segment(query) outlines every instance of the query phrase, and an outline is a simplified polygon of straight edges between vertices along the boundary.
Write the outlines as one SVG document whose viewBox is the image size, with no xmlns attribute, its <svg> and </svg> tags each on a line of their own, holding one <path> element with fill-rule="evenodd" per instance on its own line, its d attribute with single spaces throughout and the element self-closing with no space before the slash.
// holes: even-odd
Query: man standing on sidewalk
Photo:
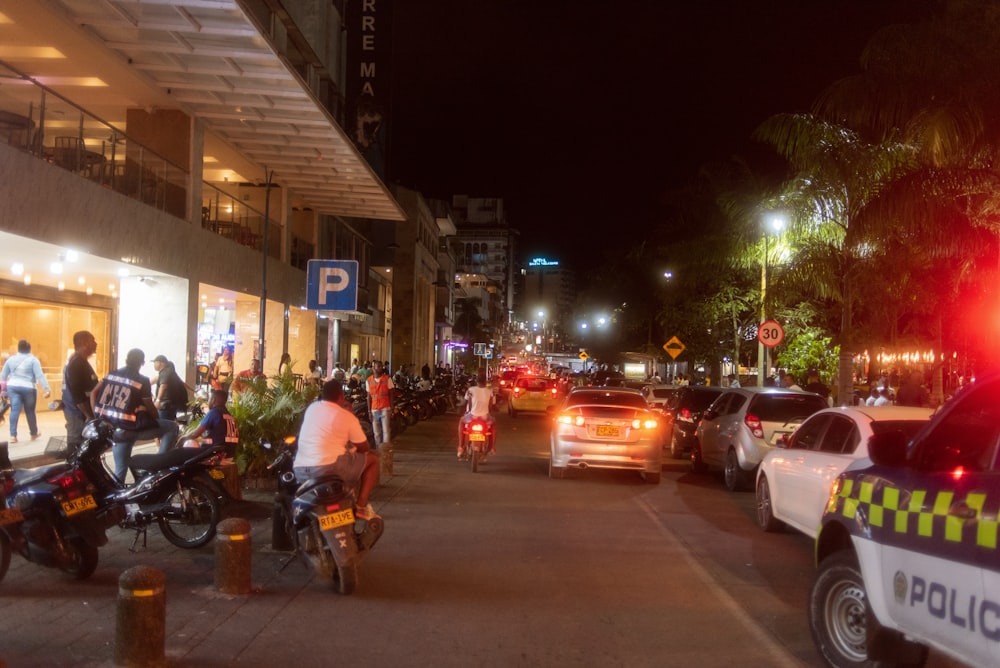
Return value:
<svg viewBox="0 0 1000 668">
<path fill-rule="evenodd" d="M 368 406 L 372 423 L 376 448 L 381 448 L 390 438 L 391 390 L 395 387 L 380 361 L 374 361 L 373 366 L 373 373 L 366 381 Z"/>
<path fill-rule="evenodd" d="M 62 406 L 66 421 L 67 437 L 67 447 L 71 452 L 76 450 L 82 442 L 82 431 L 86 421 L 94 418 L 90 397 L 91 392 L 98 384 L 98 376 L 88 360 L 97 351 L 97 343 L 93 334 L 85 330 L 74 333 L 73 340 L 75 351 L 64 368 L 62 388 Z"/>
</svg>

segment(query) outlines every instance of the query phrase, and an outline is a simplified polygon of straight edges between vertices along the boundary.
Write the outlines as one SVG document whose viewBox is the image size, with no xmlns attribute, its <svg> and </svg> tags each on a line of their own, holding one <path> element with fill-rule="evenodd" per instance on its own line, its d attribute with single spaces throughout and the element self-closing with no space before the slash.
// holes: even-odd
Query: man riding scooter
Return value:
<svg viewBox="0 0 1000 668">
<path fill-rule="evenodd" d="M 459 422 L 458 429 L 459 437 L 457 456 L 460 460 L 466 456 L 462 443 L 463 426 L 476 418 L 484 419 L 491 427 L 495 435 L 495 418 L 490 412 L 495 403 L 495 399 L 492 389 L 488 387 L 485 368 L 478 371 L 476 385 L 469 387 L 464 397 L 466 412 Z M 488 454 L 495 454 L 495 436 Z"/>
</svg>

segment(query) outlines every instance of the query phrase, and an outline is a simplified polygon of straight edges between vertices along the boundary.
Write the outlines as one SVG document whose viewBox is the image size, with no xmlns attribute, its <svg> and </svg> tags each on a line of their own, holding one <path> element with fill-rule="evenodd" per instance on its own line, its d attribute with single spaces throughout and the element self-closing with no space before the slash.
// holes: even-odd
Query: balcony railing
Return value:
<svg viewBox="0 0 1000 668">
<path fill-rule="evenodd" d="M 0 141 L 100 185 L 188 222 L 196 223 L 235 242 L 258 251 L 263 251 L 264 214 L 227 190 L 236 184 L 218 185 L 202 181 L 202 208 L 200 220 L 190 221 L 187 216 L 187 195 L 190 179 L 189 172 L 128 135 L 126 131 L 89 112 L 74 102 L 0 61 Z M 271 220 L 268 225 L 268 257 L 280 258 L 283 226 Z"/>
</svg>

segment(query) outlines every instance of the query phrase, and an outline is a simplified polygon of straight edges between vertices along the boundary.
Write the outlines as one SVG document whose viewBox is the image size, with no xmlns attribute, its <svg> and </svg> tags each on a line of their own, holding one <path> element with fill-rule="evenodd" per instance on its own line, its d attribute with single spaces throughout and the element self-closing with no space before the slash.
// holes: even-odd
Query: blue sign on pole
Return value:
<svg viewBox="0 0 1000 668">
<path fill-rule="evenodd" d="M 358 262 L 353 260 L 309 260 L 307 267 L 307 308 L 315 310 L 357 311 L 358 276 Z"/>
</svg>

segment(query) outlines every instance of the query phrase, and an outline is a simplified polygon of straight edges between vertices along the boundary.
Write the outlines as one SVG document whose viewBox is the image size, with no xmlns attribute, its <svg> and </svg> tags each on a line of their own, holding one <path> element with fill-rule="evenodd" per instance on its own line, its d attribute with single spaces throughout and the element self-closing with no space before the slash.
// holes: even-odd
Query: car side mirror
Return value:
<svg viewBox="0 0 1000 668">
<path fill-rule="evenodd" d="M 900 431 L 892 431 L 873 435 L 870 439 L 868 445 L 869 456 L 873 463 L 878 466 L 901 467 L 905 465 L 908 445 L 907 437 Z"/>
</svg>

